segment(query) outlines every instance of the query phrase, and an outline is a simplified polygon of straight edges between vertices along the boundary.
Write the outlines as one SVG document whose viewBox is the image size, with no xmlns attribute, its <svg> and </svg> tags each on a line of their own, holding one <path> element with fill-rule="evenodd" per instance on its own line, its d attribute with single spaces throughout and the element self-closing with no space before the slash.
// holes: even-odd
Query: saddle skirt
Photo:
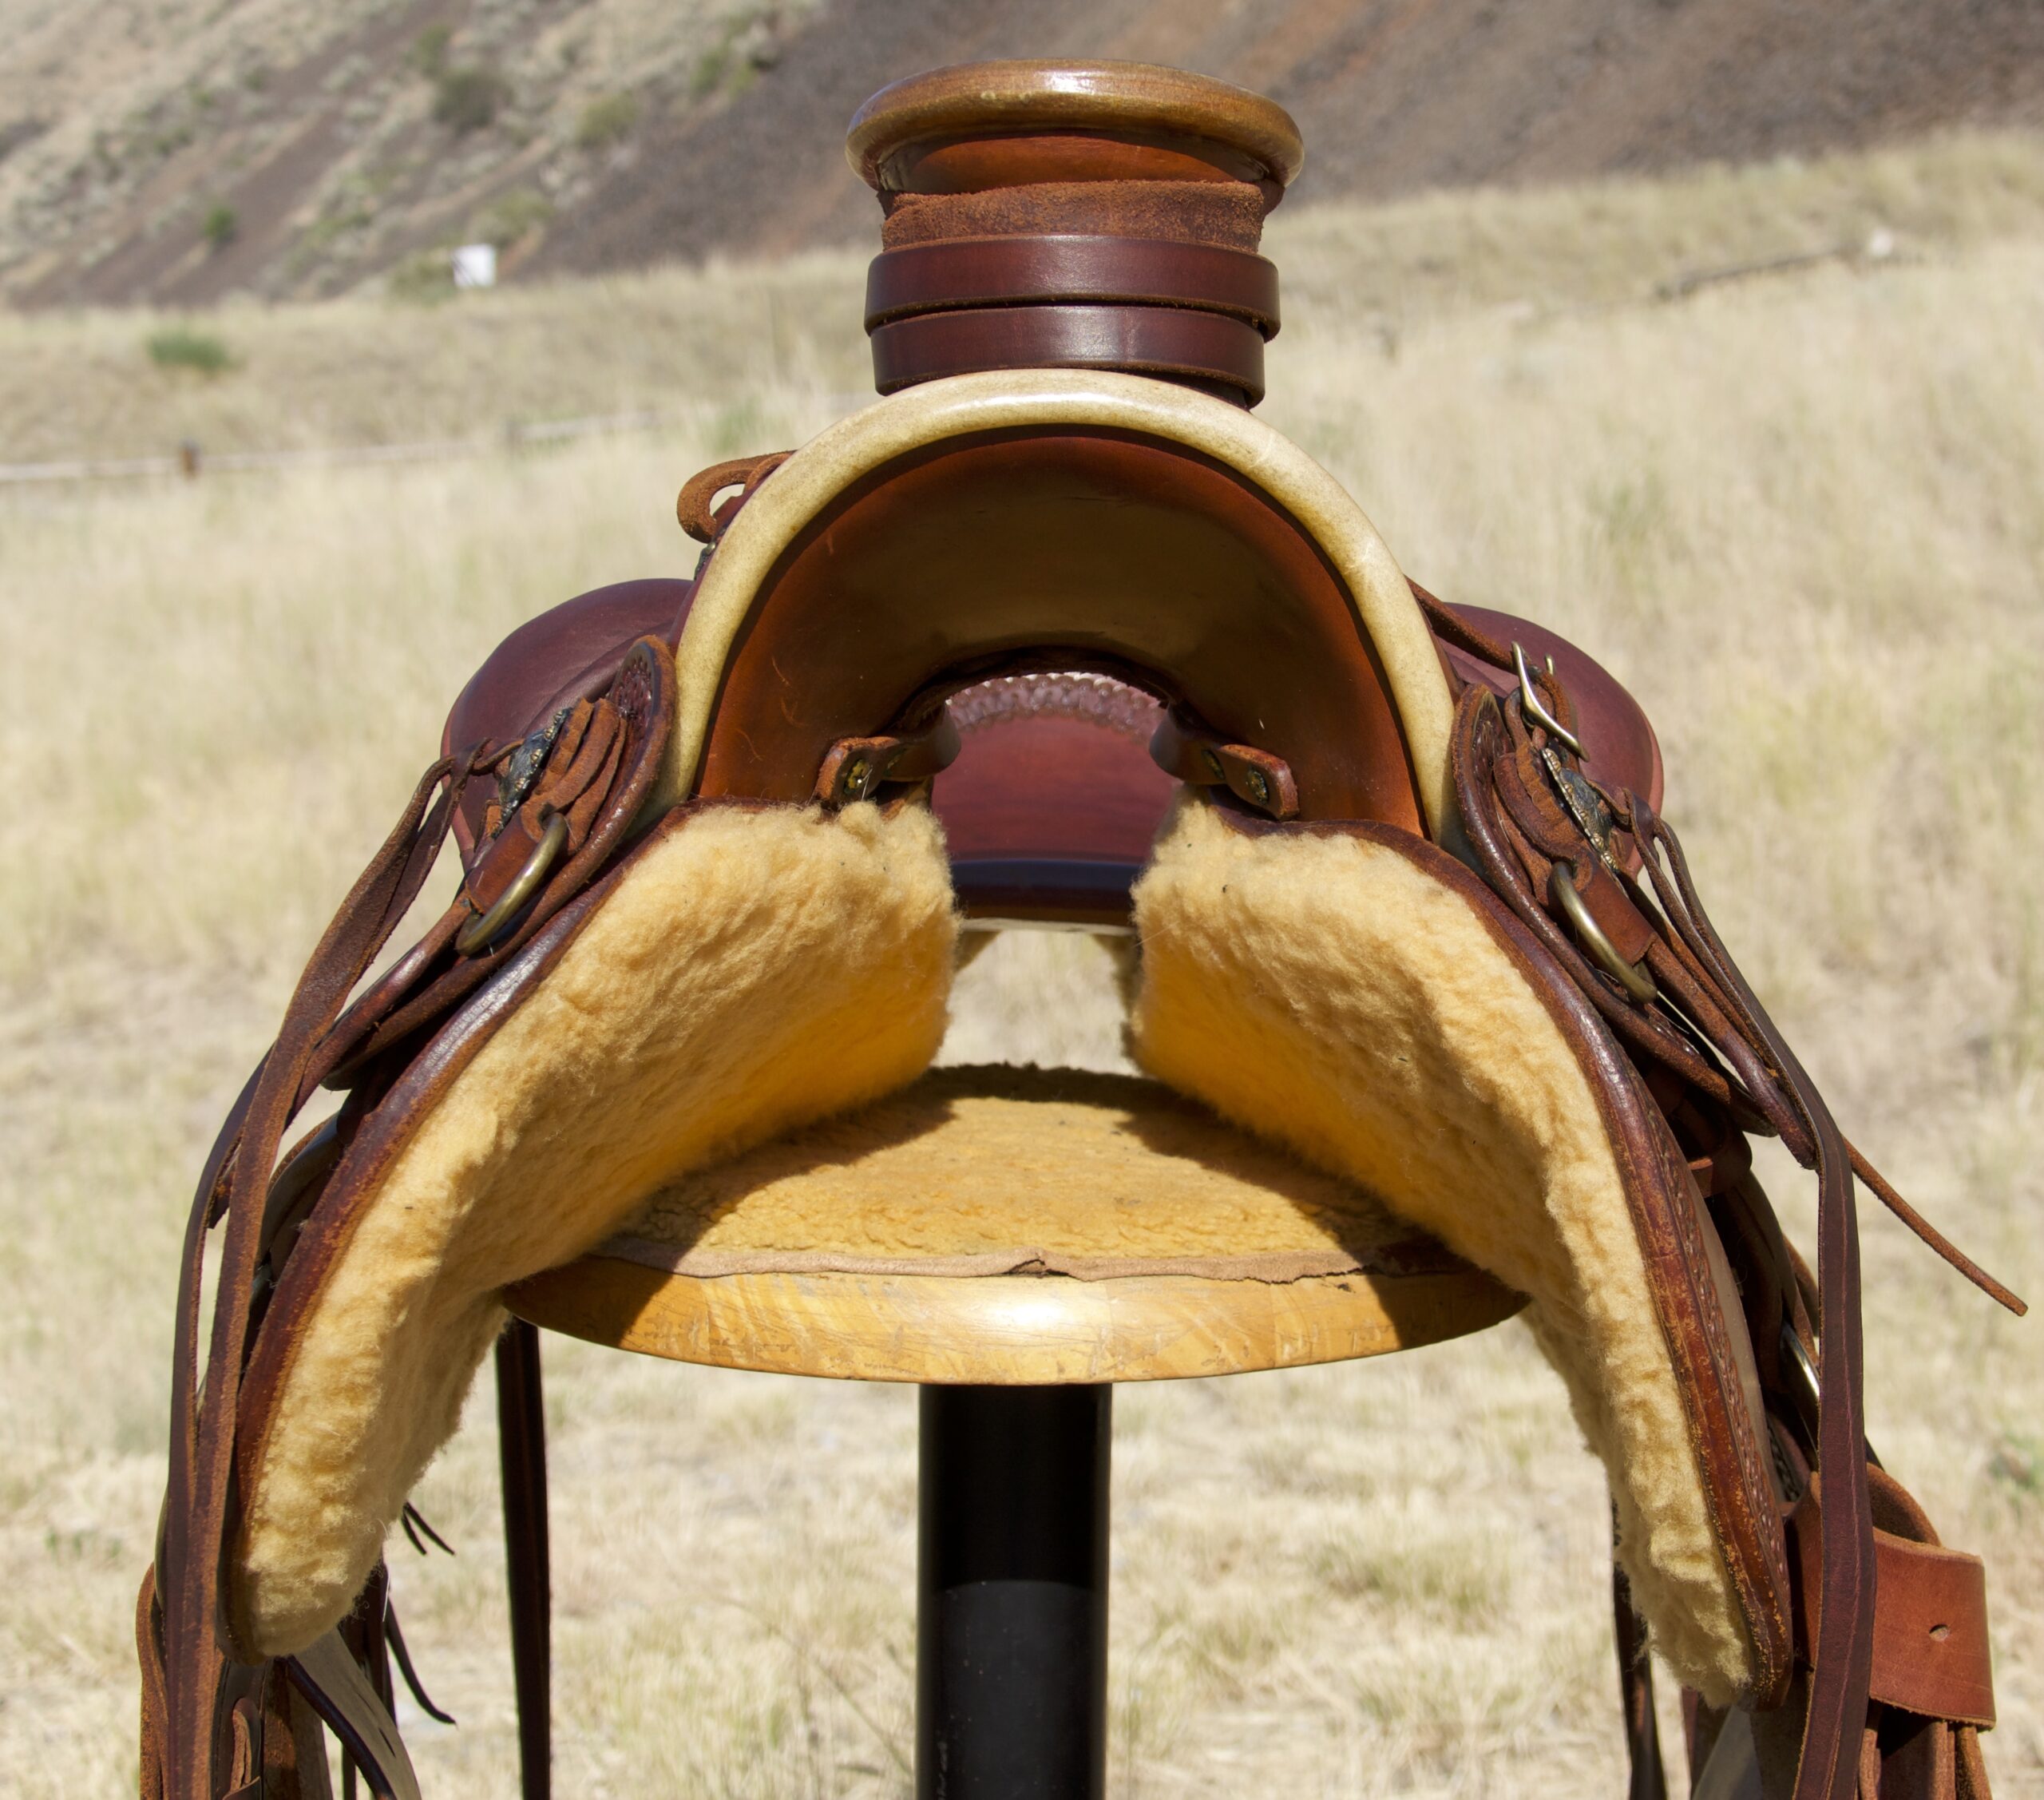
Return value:
<svg viewBox="0 0 2044 1800">
<path fill-rule="evenodd" d="M 321 1791 L 315 1719 L 383 1793 L 410 1790 L 390 1711 L 382 1548 L 506 1322 L 503 1291 L 630 1233 L 651 1200 L 793 1130 L 910 1088 L 933 1060 L 965 927 L 997 920 L 1130 934 L 1131 1052 L 1147 1077 L 1351 1188 L 1513 1291 L 1610 1480 L 1618 1565 L 1656 1652 L 1697 1701 L 1699 1793 L 1985 1794 L 1976 1733 L 1993 1723 L 1981 1575 L 1871 1462 L 1862 1431 L 1854 1172 L 1981 1285 L 2020 1307 L 1922 1223 L 1847 1144 L 1709 925 L 1662 805 L 1660 756 L 1640 710 L 1593 661 L 1529 623 L 1443 605 L 1409 583 L 1355 502 L 1302 451 L 1229 400 L 1178 382 L 1107 369 L 1007 369 L 918 380 L 783 456 L 719 466 L 683 491 L 683 517 L 707 541 L 695 577 L 603 589 L 522 628 L 461 693 L 436 762 L 327 934 L 202 1176 L 187 1247 L 169 1496 L 141 1613 L 146 1794 Z M 1820 1183 L 1815 1269 L 1789 1247 L 1749 1167 L 1752 1133 L 1779 1135 Z M 451 833 L 461 846 L 462 886 L 422 942 L 365 981 Z M 210 1237 L 224 1239 L 210 1343 L 198 1347 L 200 1272 Z M 279 1157 L 291 1120 L 325 1087 L 339 1109 Z"/>
</svg>

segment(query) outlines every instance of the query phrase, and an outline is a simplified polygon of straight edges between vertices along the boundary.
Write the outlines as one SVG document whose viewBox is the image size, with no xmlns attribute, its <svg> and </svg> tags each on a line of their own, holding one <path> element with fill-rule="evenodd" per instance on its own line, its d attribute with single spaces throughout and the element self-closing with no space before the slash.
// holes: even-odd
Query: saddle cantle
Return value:
<svg viewBox="0 0 2044 1800">
<path fill-rule="evenodd" d="M 919 78 L 877 97 L 854 122 L 853 157 L 887 211 L 867 307 L 881 399 L 791 453 L 718 466 L 683 490 L 681 521 L 705 545 L 693 575 L 599 589 L 513 632 L 455 701 L 438 759 L 329 929 L 202 1174 L 185 1248 L 168 1489 L 156 1558 L 140 1600 L 145 1795 L 324 1794 L 323 1726 L 380 1795 L 416 1791 L 390 1714 L 392 1655 L 410 1679 L 381 1568 L 382 1546 L 506 1321 L 502 1292 L 613 1239 L 652 1198 L 814 1122 L 912 1088 L 937 1050 L 962 925 L 1009 920 L 1132 933 L 1139 963 L 1131 1041 L 1147 1076 L 1351 1187 L 1517 1294 L 1611 1481 L 1634 1793 L 1661 1790 L 1639 1626 L 1694 1699 L 1696 1792 L 1815 1799 L 1987 1794 L 1976 1735 L 1993 1723 L 1982 1578 L 1875 1462 L 1863 1441 L 1855 1174 L 1967 1275 L 2022 1309 L 1914 1215 L 1846 1142 L 1713 930 L 1662 807 L 1660 755 L 1640 708 L 1588 656 L 1528 622 L 1440 603 L 1408 582 L 1357 504 L 1310 458 L 1251 415 L 1279 311 L 1257 232 L 1300 161 L 1291 121 L 1267 101 L 1166 70 L 1012 64 Z M 1816 1269 L 1789 1247 L 1750 1168 L 1749 1135 L 1777 1135 L 1819 1180 Z M 420 943 L 363 984 L 452 834 L 465 878 Z M 544 1620 L 520 1639 L 521 1699 L 543 1705 Z M 507 1419 L 537 1433 L 517 1356 L 499 1360 Z M 220 1271 L 207 1350 L 199 1348 L 200 1279 L 216 1234 Z M 340 1107 L 279 1158 L 293 1120 L 324 1086 Z"/>
</svg>

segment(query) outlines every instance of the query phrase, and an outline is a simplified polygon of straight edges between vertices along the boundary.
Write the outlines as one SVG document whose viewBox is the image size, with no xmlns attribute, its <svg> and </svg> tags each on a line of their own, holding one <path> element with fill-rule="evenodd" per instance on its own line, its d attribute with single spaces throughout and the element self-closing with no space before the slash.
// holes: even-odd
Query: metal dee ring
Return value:
<svg viewBox="0 0 2044 1800">
<path fill-rule="evenodd" d="M 532 898 L 556 861 L 568 836 L 568 823 L 564 814 L 550 811 L 541 839 L 508 888 L 487 911 L 473 918 L 461 929 L 454 942 L 458 954 L 466 957 L 482 952 Z"/>
<path fill-rule="evenodd" d="M 1551 866 L 1549 891 L 1590 954 L 1636 1004 L 1645 1005 L 1658 997 L 1658 987 L 1645 969 L 1626 961 L 1594 918 L 1574 884 L 1574 864 L 1558 859 Z"/>
</svg>

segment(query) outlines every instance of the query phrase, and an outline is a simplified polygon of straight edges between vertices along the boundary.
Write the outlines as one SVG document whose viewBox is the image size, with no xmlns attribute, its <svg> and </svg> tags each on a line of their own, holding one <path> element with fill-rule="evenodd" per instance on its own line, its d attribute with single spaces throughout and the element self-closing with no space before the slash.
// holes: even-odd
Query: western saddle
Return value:
<svg viewBox="0 0 2044 1800">
<path fill-rule="evenodd" d="M 1864 1441 L 1856 1179 L 2003 1305 L 2022 1304 L 1941 1239 L 1848 1144 L 1712 927 L 1662 807 L 1660 755 L 1641 710 L 1590 658 L 1531 622 L 1440 602 L 1408 580 L 1353 500 L 1253 413 L 1279 305 L 1260 229 L 1302 161 L 1291 118 L 1258 96 L 1161 68 L 1017 62 L 937 71 L 881 92 L 854 119 L 848 153 L 885 213 L 866 312 L 881 398 L 791 453 L 719 464 L 681 490 L 680 522 L 704 547 L 692 576 L 600 588 L 515 631 L 455 700 L 439 755 L 328 928 L 200 1178 L 184 1254 L 168 1495 L 139 1612 L 145 1797 L 326 1796 L 325 1731 L 378 1796 L 418 1791 L 394 1719 L 392 1662 L 410 1679 L 381 1556 L 485 1356 L 497 1358 L 525 1794 L 549 1791 L 545 1495 L 537 1325 L 679 1360 L 925 1384 L 925 1559 L 979 1555 L 930 1497 L 960 1467 L 974 1507 L 1028 1506 L 1055 1463 L 1095 1497 L 1048 1578 L 1077 1608 L 1002 1680 L 1078 1688 L 1016 1793 L 1099 1793 L 1106 1384 L 1380 1354 L 1525 1316 L 1609 1474 L 1616 1525 L 1616 1617 L 1634 1795 L 1663 1792 L 1646 1645 L 1683 1684 L 1693 1793 L 1816 1800 L 1986 1796 L 1978 1735 L 1994 1722 L 1981 1564 L 1949 1548 Z M 998 922 L 1121 935 L 1139 1079 L 1029 1069 L 930 1069 L 965 936 Z M 924 1694 L 951 1760 L 922 1791 L 985 1795 L 987 1691 L 942 1639 L 978 1628 L 941 1608 L 923 1622 Z M 1776 1135 L 1816 1179 L 1815 1268 L 1785 1239 L 1751 1168 L 1751 1136 Z M 452 834 L 464 878 L 419 942 L 370 977 Z M 295 1118 L 325 1090 L 339 1105 L 286 1148 Z M 1058 1395 L 1097 1398 L 1059 1447 Z M 202 1352 L 201 1281 L 217 1244 L 217 1294 Z"/>
</svg>

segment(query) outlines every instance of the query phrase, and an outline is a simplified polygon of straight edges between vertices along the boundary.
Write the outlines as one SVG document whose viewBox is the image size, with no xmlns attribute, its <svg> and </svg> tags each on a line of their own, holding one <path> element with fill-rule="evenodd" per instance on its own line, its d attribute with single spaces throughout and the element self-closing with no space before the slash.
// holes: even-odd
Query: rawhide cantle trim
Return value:
<svg viewBox="0 0 2044 1800">
<path fill-rule="evenodd" d="M 755 608 L 790 555 L 858 486 L 926 454 L 1003 434 L 1066 429 L 1114 434 L 1175 452 L 1189 466 L 1206 461 L 1250 486 L 1289 523 L 1342 588 L 1358 638 L 1379 668 L 1409 769 L 1396 773 L 1416 791 L 1416 824 L 1440 842 L 1457 842 L 1456 804 L 1448 761 L 1453 702 L 1428 624 L 1390 552 L 1361 509 L 1325 470 L 1281 435 L 1222 401 L 1165 383 L 1113 373 L 1045 371 L 964 376 L 932 382 L 879 402 L 822 432 L 766 476 L 731 521 L 701 576 L 676 652 L 678 711 L 664 772 L 648 807 L 655 811 L 695 791 L 728 673 Z M 1132 644 L 1124 653 L 1164 673 L 1170 655 L 1167 647 Z M 1295 672 L 1302 684 L 1317 674 L 1304 664 Z"/>
</svg>

